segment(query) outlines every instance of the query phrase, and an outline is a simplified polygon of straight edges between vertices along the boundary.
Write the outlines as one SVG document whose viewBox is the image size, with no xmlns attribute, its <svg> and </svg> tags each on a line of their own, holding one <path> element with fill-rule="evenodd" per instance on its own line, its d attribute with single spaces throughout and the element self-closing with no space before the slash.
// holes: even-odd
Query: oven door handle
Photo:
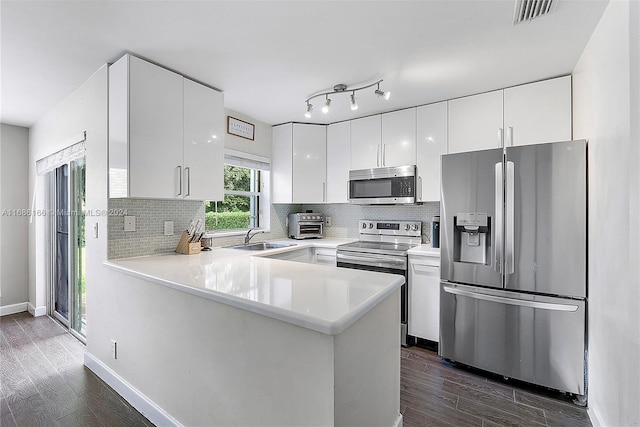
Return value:
<svg viewBox="0 0 640 427">
<path fill-rule="evenodd" d="M 382 255 L 358 255 L 354 256 L 352 255 L 348 255 L 338 252 L 336 256 L 338 260 L 350 261 L 379 262 L 383 262 L 387 263 L 391 265 L 395 265 L 399 266 L 403 268 L 406 266 L 406 260 L 395 257 L 390 257 Z"/>
</svg>

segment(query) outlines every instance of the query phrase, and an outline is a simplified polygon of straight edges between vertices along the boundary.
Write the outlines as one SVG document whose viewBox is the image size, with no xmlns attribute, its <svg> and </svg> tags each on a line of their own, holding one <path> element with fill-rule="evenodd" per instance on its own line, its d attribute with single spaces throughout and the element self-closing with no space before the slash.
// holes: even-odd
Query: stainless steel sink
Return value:
<svg viewBox="0 0 640 427">
<path fill-rule="evenodd" d="M 257 251 L 271 249 L 282 248 L 286 247 L 295 246 L 295 243 L 280 243 L 260 242 L 255 243 L 243 244 L 230 246 L 227 248 L 236 249 Z"/>
</svg>

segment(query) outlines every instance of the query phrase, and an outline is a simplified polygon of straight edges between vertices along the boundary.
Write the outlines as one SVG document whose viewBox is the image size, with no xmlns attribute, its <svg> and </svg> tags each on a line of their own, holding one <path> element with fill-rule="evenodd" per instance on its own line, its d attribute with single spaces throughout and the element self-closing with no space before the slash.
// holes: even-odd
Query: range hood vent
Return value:
<svg viewBox="0 0 640 427">
<path fill-rule="evenodd" d="M 549 13 L 554 9 L 558 1 L 559 0 L 516 0 L 514 15 L 514 25 L 522 22 L 526 22 Z"/>
</svg>

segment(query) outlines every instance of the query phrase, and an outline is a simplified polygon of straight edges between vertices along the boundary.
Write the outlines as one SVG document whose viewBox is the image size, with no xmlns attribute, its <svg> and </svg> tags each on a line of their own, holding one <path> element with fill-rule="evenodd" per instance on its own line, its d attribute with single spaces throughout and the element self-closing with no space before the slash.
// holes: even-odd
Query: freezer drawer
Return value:
<svg viewBox="0 0 640 427">
<path fill-rule="evenodd" d="M 585 301 L 532 295 L 441 282 L 440 293 L 441 314 L 440 321 L 440 355 L 444 358 L 505 376 L 563 391 L 585 395 Z"/>
</svg>

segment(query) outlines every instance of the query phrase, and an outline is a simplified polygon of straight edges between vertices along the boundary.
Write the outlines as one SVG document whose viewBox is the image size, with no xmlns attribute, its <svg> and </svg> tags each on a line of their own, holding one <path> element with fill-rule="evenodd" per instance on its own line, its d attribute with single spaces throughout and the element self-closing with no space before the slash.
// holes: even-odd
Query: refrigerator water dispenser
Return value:
<svg viewBox="0 0 640 427">
<path fill-rule="evenodd" d="M 477 264 L 488 265 L 491 238 L 490 231 L 490 217 L 485 213 L 477 213 L 459 213 L 454 217 L 455 231 L 455 241 L 454 254 L 455 261 Z"/>
</svg>

